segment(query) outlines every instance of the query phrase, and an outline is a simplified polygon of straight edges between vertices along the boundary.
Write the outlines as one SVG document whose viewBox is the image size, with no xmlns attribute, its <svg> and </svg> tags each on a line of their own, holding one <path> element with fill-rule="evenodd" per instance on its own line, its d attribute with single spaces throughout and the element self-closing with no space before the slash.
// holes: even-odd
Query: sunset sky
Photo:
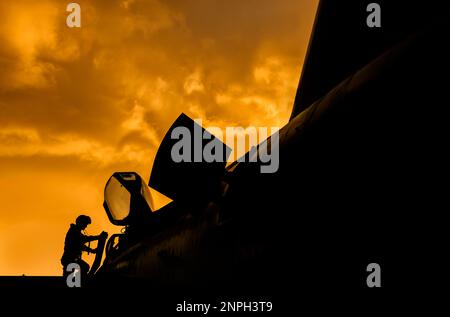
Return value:
<svg viewBox="0 0 450 317">
<path fill-rule="evenodd" d="M 158 145 L 173 121 L 182 111 L 193 118 L 202 118 L 204 125 L 224 128 L 228 126 L 282 126 L 289 118 L 313 22 L 318 0 L 77 0 L 81 7 L 81 28 L 67 28 L 66 23 L 68 0 L 1 0 L 0 8 L 0 275 L 59 275 L 63 271 L 59 261 L 62 254 L 65 234 L 71 222 L 81 213 L 90 215 L 93 221 L 87 232 L 93 235 L 105 230 L 111 233 L 120 229 L 110 225 L 102 206 L 104 185 L 114 171 L 136 171 L 147 180 Z"/>
</svg>

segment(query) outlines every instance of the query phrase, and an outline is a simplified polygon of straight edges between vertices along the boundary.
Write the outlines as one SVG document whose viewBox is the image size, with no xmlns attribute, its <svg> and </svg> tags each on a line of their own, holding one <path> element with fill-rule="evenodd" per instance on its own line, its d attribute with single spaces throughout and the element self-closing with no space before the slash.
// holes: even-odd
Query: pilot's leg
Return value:
<svg viewBox="0 0 450 317">
<path fill-rule="evenodd" d="M 64 279 L 68 276 L 69 272 L 67 272 L 67 267 L 68 263 L 65 261 L 61 260 L 61 263 L 63 271 L 62 275 L 64 278 Z"/>
<path fill-rule="evenodd" d="M 80 258 L 77 262 L 79 265 L 81 270 L 81 274 L 82 278 L 87 276 L 88 273 L 90 268 L 89 264 L 81 259 Z"/>
</svg>

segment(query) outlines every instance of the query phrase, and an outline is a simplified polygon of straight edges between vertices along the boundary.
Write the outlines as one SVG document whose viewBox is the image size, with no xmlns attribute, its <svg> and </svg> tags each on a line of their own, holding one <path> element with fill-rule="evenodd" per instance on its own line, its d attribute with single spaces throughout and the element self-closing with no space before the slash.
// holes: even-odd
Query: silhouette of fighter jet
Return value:
<svg viewBox="0 0 450 317">
<path fill-rule="evenodd" d="M 175 163 L 169 157 L 174 140 L 169 136 L 177 126 L 193 130 L 196 124 L 184 114 L 177 119 L 161 143 L 148 184 L 135 172 L 118 172 L 111 176 L 105 188 L 105 208 L 112 223 L 126 227 L 125 233 L 111 236 L 107 244 L 105 261 L 95 276 L 103 283 L 117 279 L 138 281 L 149 289 L 189 289 L 267 292 L 288 292 L 286 285 L 299 289 L 349 288 L 358 289 L 366 287 L 367 265 L 377 262 L 383 271 L 383 285 L 404 287 L 433 282 L 447 267 L 442 251 L 445 229 L 443 219 L 445 168 L 448 161 L 447 147 L 448 125 L 446 121 L 450 67 L 450 47 L 446 42 L 450 37 L 448 4 L 443 1 L 377 1 L 381 9 L 381 28 L 366 25 L 368 0 L 321 0 L 319 6 L 290 121 L 280 130 L 278 147 L 280 159 L 278 172 L 271 174 L 261 174 L 258 162 L 236 162 L 226 167 L 224 162 Z M 163 208 L 154 210 L 148 185 L 174 200 Z M 258 152 L 272 141 L 270 137 L 256 148 Z"/>
</svg>

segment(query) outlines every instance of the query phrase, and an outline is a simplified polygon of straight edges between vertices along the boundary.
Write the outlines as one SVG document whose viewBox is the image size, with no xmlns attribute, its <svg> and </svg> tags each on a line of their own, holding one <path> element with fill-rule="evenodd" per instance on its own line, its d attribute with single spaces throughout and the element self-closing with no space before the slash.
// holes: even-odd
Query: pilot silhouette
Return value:
<svg viewBox="0 0 450 317">
<path fill-rule="evenodd" d="M 65 268 L 71 263 L 77 263 L 80 267 L 81 275 L 86 277 L 90 267 L 88 263 L 82 260 L 82 251 L 96 253 L 97 249 L 93 249 L 85 245 L 87 243 L 91 241 L 99 240 L 102 235 L 94 236 L 89 236 L 82 233 L 90 223 L 91 225 L 91 218 L 85 215 L 81 215 L 76 218 L 75 224 L 71 224 L 65 238 L 65 242 L 64 251 L 63 255 L 61 259 L 61 263 L 63 266 L 63 273 L 64 277 L 67 273 Z"/>
</svg>

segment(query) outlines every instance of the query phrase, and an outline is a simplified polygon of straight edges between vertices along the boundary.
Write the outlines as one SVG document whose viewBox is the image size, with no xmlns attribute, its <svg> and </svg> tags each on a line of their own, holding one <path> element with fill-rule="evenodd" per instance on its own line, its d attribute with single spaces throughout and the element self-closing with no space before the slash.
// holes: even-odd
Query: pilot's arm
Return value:
<svg viewBox="0 0 450 317">
<path fill-rule="evenodd" d="M 97 240 L 100 238 L 100 235 L 94 236 L 90 236 L 84 235 L 83 238 L 83 242 L 85 243 Z"/>
<path fill-rule="evenodd" d="M 96 253 L 96 250 L 89 247 L 84 244 L 86 243 L 100 239 L 99 238 L 99 236 L 91 236 L 83 235 L 82 238 L 83 243 L 82 247 L 82 251 L 86 252 L 95 253 Z"/>
<path fill-rule="evenodd" d="M 106 239 L 107 235 L 107 233 L 103 231 L 100 235 L 95 236 L 91 236 L 83 235 L 83 242 L 82 251 L 93 253 L 96 253 L 96 249 L 93 249 L 85 245 L 84 243 L 86 243 L 104 238 Z"/>
<path fill-rule="evenodd" d="M 96 253 L 96 249 L 93 249 L 85 245 L 82 246 L 82 251 L 93 253 Z"/>
</svg>

